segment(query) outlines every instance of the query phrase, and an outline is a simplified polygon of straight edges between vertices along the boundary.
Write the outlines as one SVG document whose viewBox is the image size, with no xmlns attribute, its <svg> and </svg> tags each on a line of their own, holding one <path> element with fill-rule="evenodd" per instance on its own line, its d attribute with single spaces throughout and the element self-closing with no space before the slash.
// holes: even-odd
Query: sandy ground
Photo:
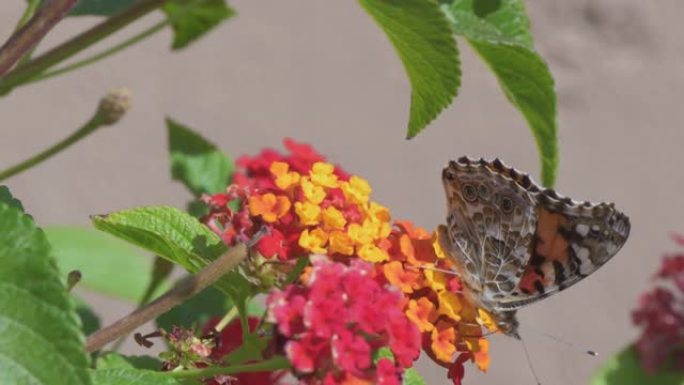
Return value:
<svg viewBox="0 0 684 385">
<path fill-rule="evenodd" d="M 520 115 L 508 104 L 492 75 L 461 40 L 464 80 L 457 101 L 416 140 L 404 141 L 410 89 L 403 70 L 388 41 L 355 2 L 319 2 L 298 0 L 268 2 L 232 1 L 241 14 L 198 43 L 181 53 L 169 53 L 170 32 L 166 31 L 120 55 L 79 72 L 17 90 L 0 104 L 0 165 L 12 164 L 65 136 L 90 115 L 99 97 L 112 86 L 128 86 L 135 94 L 134 107 L 124 121 L 93 136 L 48 163 L 9 181 L 9 186 L 41 224 L 88 224 L 88 215 L 144 205 L 168 204 L 182 207 L 188 196 L 183 187 L 170 181 L 163 119 L 167 114 L 196 128 L 231 154 L 253 153 L 264 146 L 279 146 L 283 136 L 308 141 L 350 171 L 366 176 L 374 186 L 374 197 L 391 208 L 395 217 L 409 219 L 431 229 L 445 217 L 440 178 L 441 167 L 449 160 L 465 154 L 501 158 L 510 164 L 538 176 L 538 162 L 534 141 Z M 521 312 L 522 331 L 543 384 L 583 385 L 606 356 L 616 352 L 637 334 L 628 315 L 657 267 L 660 253 L 674 248 L 667 234 L 683 230 L 682 122 L 684 86 L 683 45 L 684 27 L 680 19 L 684 4 L 675 0 L 644 2 L 633 0 L 548 0 L 529 2 L 538 47 L 549 62 L 558 84 L 561 158 L 558 190 L 577 199 L 612 200 L 632 218 L 632 236 L 621 253 L 609 264 L 577 286 Z M 491 345 L 492 367 L 485 376 L 468 367 L 466 384 L 533 384 L 520 344 L 503 337 L 493 337 Z M 6 36 L 22 9 L 20 1 L 4 1 L 0 3 L 0 36 Z M 64 22 L 45 42 L 46 47 L 96 21 L 88 18 Z M 95 297 L 97 307 L 109 322 L 125 312 L 128 305 Z M 541 336 L 546 332 L 603 354 L 596 360 Z M 444 371 L 426 362 L 420 366 L 430 384 L 447 384 Z M 141 30 L 160 16 L 154 14 L 135 27 Z M 129 345 L 128 352 L 141 352 Z"/>
</svg>

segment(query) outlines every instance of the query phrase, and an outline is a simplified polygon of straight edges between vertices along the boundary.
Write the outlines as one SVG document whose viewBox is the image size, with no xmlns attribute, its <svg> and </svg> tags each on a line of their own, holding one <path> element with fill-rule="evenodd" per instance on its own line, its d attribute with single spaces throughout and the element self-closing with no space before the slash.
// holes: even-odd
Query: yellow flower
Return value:
<svg viewBox="0 0 684 385">
<path fill-rule="evenodd" d="M 354 252 L 354 246 L 353 242 L 349 236 L 345 232 L 339 231 L 333 231 L 329 236 L 329 251 L 332 253 L 337 253 L 345 255 L 352 255 Z"/>
<path fill-rule="evenodd" d="M 429 269 L 429 267 L 433 267 L 433 264 L 428 264 L 428 268 L 426 268 L 423 272 L 428 284 L 435 292 L 439 293 L 446 290 L 450 278 L 446 274 L 442 272 Z"/>
<path fill-rule="evenodd" d="M 332 206 L 330 206 L 322 211 L 322 216 L 323 222 L 328 228 L 333 229 L 343 229 L 347 222 L 343 214 L 339 210 Z"/>
<path fill-rule="evenodd" d="M 369 196 L 372 190 L 369 183 L 364 179 L 360 177 L 356 176 L 351 176 L 348 182 L 344 182 L 340 186 L 346 198 L 354 202 L 361 204 L 365 204 L 368 202 Z"/>
<path fill-rule="evenodd" d="M 367 215 L 371 220 L 380 222 L 385 223 L 390 221 L 391 217 L 389 209 L 377 203 L 378 202 L 371 201 L 367 210 Z"/>
<path fill-rule="evenodd" d="M 296 172 L 290 172 L 288 163 L 282 162 L 273 162 L 270 167 L 270 171 L 276 178 L 275 183 L 277 187 L 283 190 L 287 190 L 299 183 L 300 178 L 300 174 Z"/>
<path fill-rule="evenodd" d="M 308 226 L 317 225 L 319 222 L 321 211 L 320 207 L 318 205 L 308 202 L 295 202 L 295 213 L 297 214 L 302 225 Z"/>
<path fill-rule="evenodd" d="M 320 228 L 316 228 L 310 232 L 309 230 L 304 230 L 300 235 L 298 243 L 301 247 L 312 252 L 322 254 L 326 253 L 326 249 L 324 247 L 328 239 L 328 234 Z"/>
<path fill-rule="evenodd" d="M 376 263 L 383 262 L 389 260 L 389 254 L 384 250 L 372 244 L 364 244 L 359 248 L 357 252 L 360 258 L 364 260 L 372 263 Z"/>
<path fill-rule="evenodd" d="M 263 195 L 256 194 L 249 197 L 248 205 L 249 207 L 250 215 L 255 216 L 261 216 L 264 221 L 268 223 L 272 223 L 287 214 L 291 206 L 290 200 L 285 196 L 277 196 L 271 193 L 267 193 Z"/>
<path fill-rule="evenodd" d="M 337 187 L 337 176 L 333 174 L 334 166 L 328 163 L 322 162 L 317 162 L 313 164 L 312 169 L 310 173 L 311 181 L 315 184 L 325 187 L 329 188 L 333 188 Z"/>
<path fill-rule="evenodd" d="M 461 311 L 463 307 L 459 296 L 454 293 L 447 291 L 443 291 L 438 294 L 439 306 L 439 314 L 445 315 L 453 320 L 457 321 L 461 320 Z"/>
<path fill-rule="evenodd" d="M 432 243 L 434 251 L 436 256 L 441 259 L 445 259 L 447 257 L 447 253 L 445 251 L 442 247 L 442 244 L 439 237 L 441 236 L 439 231 L 434 231 L 432 237 Z"/>
<path fill-rule="evenodd" d="M 311 182 L 310 178 L 304 177 L 300 179 L 300 186 L 301 184 L 303 194 L 307 200 L 314 204 L 319 204 L 325 199 L 326 195 L 324 188 Z"/>
<path fill-rule="evenodd" d="M 493 332 L 498 331 L 498 327 L 494 318 L 490 313 L 483 309 L 478 308 L 478 319 L 480 324 L 485 327 L 488 331 Z"/>
<path fill-rule="evenodd" d="M 374 229 L 369 229 L 368 227 L 359 225 L 358 223 L 353 223 L 348 226 L 347 232 L 349 236 L 355 244 L 359 245 L 363 245 L 368 244 L 372 242 L 375 236 L 376 230 Z"/>
</svg>

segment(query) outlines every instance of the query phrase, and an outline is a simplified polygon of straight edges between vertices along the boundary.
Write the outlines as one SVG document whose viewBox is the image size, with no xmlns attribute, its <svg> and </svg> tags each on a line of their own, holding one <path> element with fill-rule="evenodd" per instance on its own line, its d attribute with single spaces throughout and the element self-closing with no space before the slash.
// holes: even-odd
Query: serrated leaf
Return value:
<svg viewBox="0 0 684 385">
<path fill-rule="evenodd" d="M 460 65 L 456 43 L 448 22 L 440 11 L 437 3 L 430 0 L 358 0 L 364 9 L 371 15 L 387 35 L 402 61 L 410 81 L 412 90 L 410 112 L 407 137 L 412 138 L 428 125 L 455 97 L 460 84 Z"/>
<path fill-rule="evenodd" d="M 522 0 L 454 0 L 449 4 L 442 5 L 442 9 L 451 23 L 455 33 L 466 38 L 471 45 L 493 71 L 509 101 L 522 113 L 531 129 L 536 141 L 541 160 L 542 182 L 546 187 L 552 187 L 555 182 L 559 159 L 558 148 L 556 97 L 553 78 L 545 61 L 534 49 L 529 29 L 529 22 Z"/>
<path fill-rule="evenodd" d="M 0 203 L 4 203 L 11 207 L 16 208 L 23 212 L 24 210 L 22 203 L 18 200 L 13 197 L 9 190 L 6 186 L 0 186 Z"/>
<path fill-rule="evenodd" d="M 86 369 L 89 364 L 89 358 L 84 349 L 84 338 L 73 303 L 66 291 L 54 261 L 51 256 L 49 245 L 42 231 L 36 227 L 31 218 L 16 207 L 0 201 L 0 289 L 0 374 L 0 384 L 73 385 L 86 385 L 91 383 Z"/>
<path fill-rule="evenodd" d="M 79 0 L 70 13 L 71 16 L 91 15 L 96 16 L 109 16 L 119 12 L 125 9 L 134 3 L 137 0 Z"/>
<path fill-rule="evenodd" d="M 80 270 L 82 278 L 78 286 L 119 298 L 135 301 L 139 301 L 150 283 L 153 259 L 140 250 L 123 241 L 94 229 L 68 226 L 54 226 L 44 229 L 49 241 L 53 247 L 57 262 L 63 274 L 73 270 Z M 157 290 L 157 295 L 169 287 L 168 283 Z"/>
<path fill-rule="evenodd" d="M 206 193 L 218 193 L 224 191 L 230 182 L 234 168 L 233 161 L 223 153 L 213 144 L 189 128 L 171 119 L 166 120 L 168 132 L 172 179 L 182 182 L 196 197 Z"/>
<path fill-rule="evenodd" d="M 182 266 L 190 272 L 195 273 L 228 250 L 220 238 L 195 218 L 184 212 L 175 208 L 166 206 L 160 206 L 123 210 L 107 215 L 93 216 L 93 222 L 96 228 L 151 251 L 159 256 Z M 237 301 L 246 299 L 253 294 L 252 286 L 239 273 L 231 272 L 217 281 L 215 285 L 218 289 L 229 295 L 233 301 Z"/>
<path fill-rule="evenodd" d="M 174 37 L 172 45 L 172 49 L 177 50 L 185 47 L 205 34 L 217 26 L 223 21 L 235 15 L 235 11 L 226 4 L 225 0 L 168 0 L 162 7 L 174 31 Z"/>
<path fill-rule="evenodd" d="M 664 370 L 654 375 L 649 374 L 644 371 L 639 361 L 637 352 L 635 348 L 630 346 L 618 354 L 608 359 L 592 378 L 591 385 L 641 385 L 646 384 L 669 385 L 679 385 L 684 384 L 684 373 Z"/>
<path fill-rule="evenodd" d="M 91 371 L 92 380 L 94 385 L 180 385 L 181 383 L 165 372 L 158 372 L 146 370 L 123 368 L 113 368 L 111 369 L 95 370 Z"/>
</svg>

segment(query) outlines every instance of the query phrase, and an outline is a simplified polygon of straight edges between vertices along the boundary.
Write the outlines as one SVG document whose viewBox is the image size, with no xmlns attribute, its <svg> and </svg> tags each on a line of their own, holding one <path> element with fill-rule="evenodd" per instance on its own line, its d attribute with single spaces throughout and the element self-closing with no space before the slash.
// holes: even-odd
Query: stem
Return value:
<svg viewBox="0 0 684 385">
<path fill-rule="evenodd" d="M 128 47 L 137 43 L 161 30 L 169 24 L 167 20 L 164 20 L 135 36 L 100 53 L 66 66 L 42 74 L 32 78 L 24 83 L 25 84 L 36 82 L 57 76 L 86 66 L 108 57 Z"/>
<path fill-rule="evenodd" d="M 27 0 L 27 7 L 18 22 L 15 28 L 16 32 L 18 30 L 26 24 L 35 13 L 37 9 L 40 4 L 40 0 Z"/>
<path fill-rule="evenodd" d="M 214 326 L 214 330 L 215 330 L 220 333 L 238 314 L 238 310 L 237 306 L 233 306 L 219 322 Z"/>
<path fill-rule="evenodd" d="M 190 379 L 209 378 L 218 375 L 227 375 L 241 373 L 265 371 L 272 371 L 289 368 L 290 364 L 286 358 L 282 356 L 277 356 L 262 362 L 250 364 L 235 365 L 224 367 L 210 367 L 199 369 L 179 371 L 163 372 L 169 376 L 178 379 Z"/>
<path fill-rule="evenodd" d="M 27 159 L 16 165 L 0 171 L 0 181 L 7 179 L 32 167 L 42 162 L 67 148 L 95 131 L 103 125 L 101 117 L 97 114 L 76 131 L 61 141 L 28 159 Z"/>
<path fill-rule="evenodd" d="M 247 249 L 245 245 L 239 245 L 230 249 L 220 257 L 205 267 L 195 275 L 187 277 L 179 282 L 176 286 L 160 297 L 147 305 L 136 310 L 112 324 L 97 331 L 88 337 L 86 344 L 86 351 L 91 352 L 98 350 L 108 343 L 129 333 L 138 327 L 164 313 L 205 289 L 231 270 L 240 262 L 247 257 Z"/>
<path fill-rule="evenodd" d="M 0 78 L 8 72 L 21 57 L 39 42 L 68 12 L 76 3 L 77 0 L 46 0 L 43 5 L 28 22 L 14 33 L 0 49 Z"/>
<path fill-rule="evenodd" d="M 9 92 L 16 86 L 41 73 L 45 70 L 81 51 L 116 32 L 133 22 L 153 11 L 163 4 L 166 0 L 140 0 L 133 5 L 119 13 L 108 18 L 101 23 L 50 50 L 9 72 L 0 83 L 0 94 L 5 94 Z"/>
</svg>

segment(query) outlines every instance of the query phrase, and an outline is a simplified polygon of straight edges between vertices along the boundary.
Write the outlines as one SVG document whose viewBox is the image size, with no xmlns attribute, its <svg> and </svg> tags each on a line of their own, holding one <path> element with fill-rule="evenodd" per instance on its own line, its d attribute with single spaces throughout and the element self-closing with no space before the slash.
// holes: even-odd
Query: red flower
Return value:
<svg viewBox="0 0 684 385">
<path fill-rule="evenodd" d="M 404 367 L 409 367 L 420 352 L 420 334 L 417 328 L 404 314 L 404 302 L 399 292 L 376 279 L 372 265 L 355 260 L 350 266 L 321 260 L 313 263 L 313 268 L 304 284 L 288 286 L 284 291 L 277 291 L 269 295 L 267 302 L 270 321 L 275 322 L 281 335 L 286 338 L 285 352 L 295 368 L 295 374 L 304 384 L 324 384 L 353 383 L 353 379 L 359 383 L 376 383 L 397 384 L 393 380 L 399 377 Z M 389 361 L 394 370 L 383 363 L 381 368 L 373 364 L 373 358 L 379 349 L 388 345 L 395 357 L 395 362 Z"/>
<path fill-rule="evenodd" d="M 633 323 L 644 328 L 642 334 L 635 344 L 643 367 L 647 372 L 656 373 L 668 363 L 676 369 L 684 370 L 684 361 L 680 358 L 684 357 L 684 310 L 682 306 L 684 290 L 684 255 L 671 255 L 664 257 L 661 268 L 655 278 L 673 281 L 678 290 L 674 292 L 668 287 L 657 287 L 650 292 L 643 294 L 639 301 L 639 306 L 632 314 Z M 679 243 L 680 237 L 675 239 Z"/>
</svg>

